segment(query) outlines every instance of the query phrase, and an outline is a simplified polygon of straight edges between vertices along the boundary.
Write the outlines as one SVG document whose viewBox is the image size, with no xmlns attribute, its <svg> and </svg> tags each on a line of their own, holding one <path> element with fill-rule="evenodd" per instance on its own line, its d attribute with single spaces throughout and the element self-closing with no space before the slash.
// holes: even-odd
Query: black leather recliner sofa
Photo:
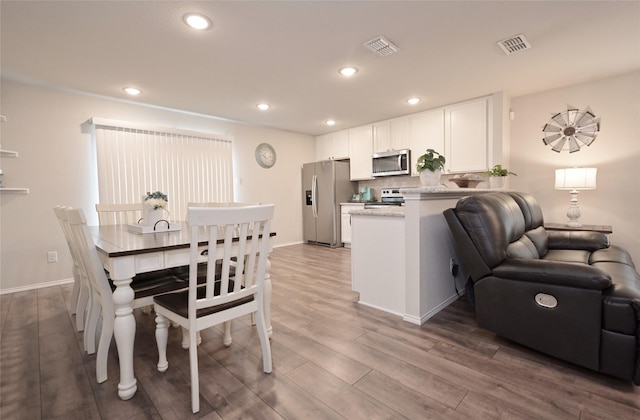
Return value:
<svg viewBox="0 0 640 420">
<path fill-rule="evenodd" d="M 475 309 L 477 322 L 482 327 L 508 339 L 552 356 L 640 385 L 640 277 L 627 250 L 610 244 L 605 234 L 592 231 L 553 231 L 544 229 L 542 209 L 531 195 L 519 192 L 492 192 L 465 197 L 459 200 L 455 208 L 446 210 L 444 214 L 451 231 L 458 260 L 467 279 L 467 295 Z"/>
</svg>

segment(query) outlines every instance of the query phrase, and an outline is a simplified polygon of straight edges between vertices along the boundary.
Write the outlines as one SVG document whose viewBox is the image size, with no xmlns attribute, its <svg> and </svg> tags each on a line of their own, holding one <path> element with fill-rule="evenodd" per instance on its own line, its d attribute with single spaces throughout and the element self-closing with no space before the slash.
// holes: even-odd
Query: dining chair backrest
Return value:
<svg viewBox="0 0 640 420">
<path fill-rule="evenodd" d="M 188 213 L 191 232 L 189 290 L 189 311 L 195 320 L 195 310 L 218 305 L 243 298 L 261 291 L 263 284 L 268 255 L 272 219 L 275 205 L 261 205 L 259 206 L 229 207 L 190 207 Z M 209 269 L 207 273 L 205 297 L 198 300 L 196 290 L 198 282 L 198 262 L 200 258 L 199 245 L 202 234 L 206 234 L 210 252 L 206 255 Z M 222 266 L 218 283 L 215 266 L 217 262 Z M 235 277 L 229 288 L 232 270 L 233 265 Z M 223 241 L 223 246 L 212 247 L 219 241 Z M 217 252 L 211 252 L 214 248 Z"/>
<path fill-rule="evenodd" d="M 93 292 L 99 296 L 104 318 L 108 313 L 114 313 L 111 287 L 96 248 L 95 244 L 86 224 L 86 219 L 82 209 L 72 208 L 67 208 L 66 213 L 73 237 L 78 246 L 80 258 L 85 272 L 90 282 Z"/>
<path fill-rule="evenodd" d="M 74 240 L 73 234 L 67 219 L 66 206 L 56 206 L 53 210 L 59 222 L 72 258 L 73 266 L 73 273 L 74 283 L 72 291 L 70 307 L 70 313 L 76 315 L 76 328 L 79 332 L 84 330 L 85 316 L 90 295 L 90 286 L 82 265 L 82 263 L 77 244 Z"/>
<path fill-rule="evenodd" d="M 253 205 L 253 204 L 237 202 L 187 202 L 187 215 L 185 220 L 189 222 L 188 210 L 189 208 L 198 207 L 210 208 L 231 207 L 244 207 Z"/>
<path fill-rule="evenodd" d="M 97 203 L 95 206 L 97 211 L 100 225 L 131 224 L 137 223 L 142 217 L 142 212 L 143 208 L 141 203 L 114 204 L 104 203 Z"/>
</svg>

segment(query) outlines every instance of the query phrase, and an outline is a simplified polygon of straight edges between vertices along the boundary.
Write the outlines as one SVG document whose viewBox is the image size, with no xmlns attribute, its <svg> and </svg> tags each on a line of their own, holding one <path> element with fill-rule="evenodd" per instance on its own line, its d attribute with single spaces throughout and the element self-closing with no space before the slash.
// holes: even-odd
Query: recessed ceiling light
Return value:
<svg viewBox="0 0 640 420">
<path fill-rule="evenodd" d="M 339 70 L 339 71 L 343 76 L 348 77 L 352 76 L 357 73 L 358 70 L 354 67 L 345 67 Z"/>
<path fill-rule="evenodd" d="M 414 98 L 408 98 L 406 102 L 411 105 L 415 105 L 419 103 L 421 99 L 416 97 L 412 97 Z"/>
<path fill-rule="evenodd" d="M 211 25 L 211 21 L 206 16 L 194 13 L 190 13 L 185 15 L 183 19 L 185 23 L 193 29 L 202 30 L 209 28 Z"/>
<path fill-rule="evenodd" d="M 256 106 L 261 110 L 268 110 L 270 107 L 270 105 L 266 103 L 261 103 Z"/>
<path fill-rule="evenodd" d="M 136 96 L 142 93 L 143 92 L 139 89 L 134 87 L 124 87 L 123 90 L 128 94 L 134 96 Z"/>
<path fill-rule="evenodd" d="M 336 121 L 334 120 L 330 120 L 332 119 L 326 121 L 326 123 L 327 125 L 332 126 L 336 124 Z"/>
</svg>

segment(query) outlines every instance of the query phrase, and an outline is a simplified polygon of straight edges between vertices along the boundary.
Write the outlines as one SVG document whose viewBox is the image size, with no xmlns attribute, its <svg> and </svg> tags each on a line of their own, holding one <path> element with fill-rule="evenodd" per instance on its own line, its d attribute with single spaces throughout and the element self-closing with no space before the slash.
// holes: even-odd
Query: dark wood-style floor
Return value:
<svg viewBox="0 0 640 420">
<path fill-rule="evenodd" d="M 223 346 L 221 327 L 205 331 L 199 353 L 201 411 L 196 417 L 211 419 L 235 419 L 240 418 L 275 419 L 426 419 L 532 418 L 539 419 L 640 419 L 640 388 L 533 352 L 478 328 L 464 296 L 421 326 L 406 323 L 398 317 L 356 304 L 357 298 L 350 285 L 350 250 L 297 245 L 275 249 L 272 256 L 273 299 L 272 314 L 274 333 L 272 339 L 274 370 L 271 375 L 263 374 L 258 337 L 248 319 L 234 322 L 232 347 Z M 136 310 L 137 328 L 134 364 L 139 387 L 133 399 L 123 402 L 117 397 L 118 365 L 114 342 L 110 352 L 108 381 L 98 385 L 95 380 L 95 356 L 83 352 L 82 335 L 74 330 L 74 318 L 68 314 L 70 285 L 1 296 L 0 419 L 180 419 L 191 418 L 188 353 L 180 347 L 180 330 L 171 328 L 168 355 L 170 366 L 166 373 L 156 371 L 157 355 L 154 334 L 154 317 Z"/>
</svg>

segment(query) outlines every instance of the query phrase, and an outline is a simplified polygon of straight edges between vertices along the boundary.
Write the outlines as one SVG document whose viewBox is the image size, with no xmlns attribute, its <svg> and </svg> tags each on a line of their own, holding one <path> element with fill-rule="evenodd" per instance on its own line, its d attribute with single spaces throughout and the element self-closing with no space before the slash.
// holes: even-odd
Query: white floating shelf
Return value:
<svg viewBox="0 0 640 420">
<path fill-rule="evenodd" d="M 1 187 L 0 190 L 0 192 L 13 193 L 18 193 L 29 194 L 29 188 L 9 188 Z"/>
<path fill-rule="evenodd" d="M 19 157 L 18 152 L 9 150 L 0 149 L 0 155 L 3 157 Z"/>
</svg>

